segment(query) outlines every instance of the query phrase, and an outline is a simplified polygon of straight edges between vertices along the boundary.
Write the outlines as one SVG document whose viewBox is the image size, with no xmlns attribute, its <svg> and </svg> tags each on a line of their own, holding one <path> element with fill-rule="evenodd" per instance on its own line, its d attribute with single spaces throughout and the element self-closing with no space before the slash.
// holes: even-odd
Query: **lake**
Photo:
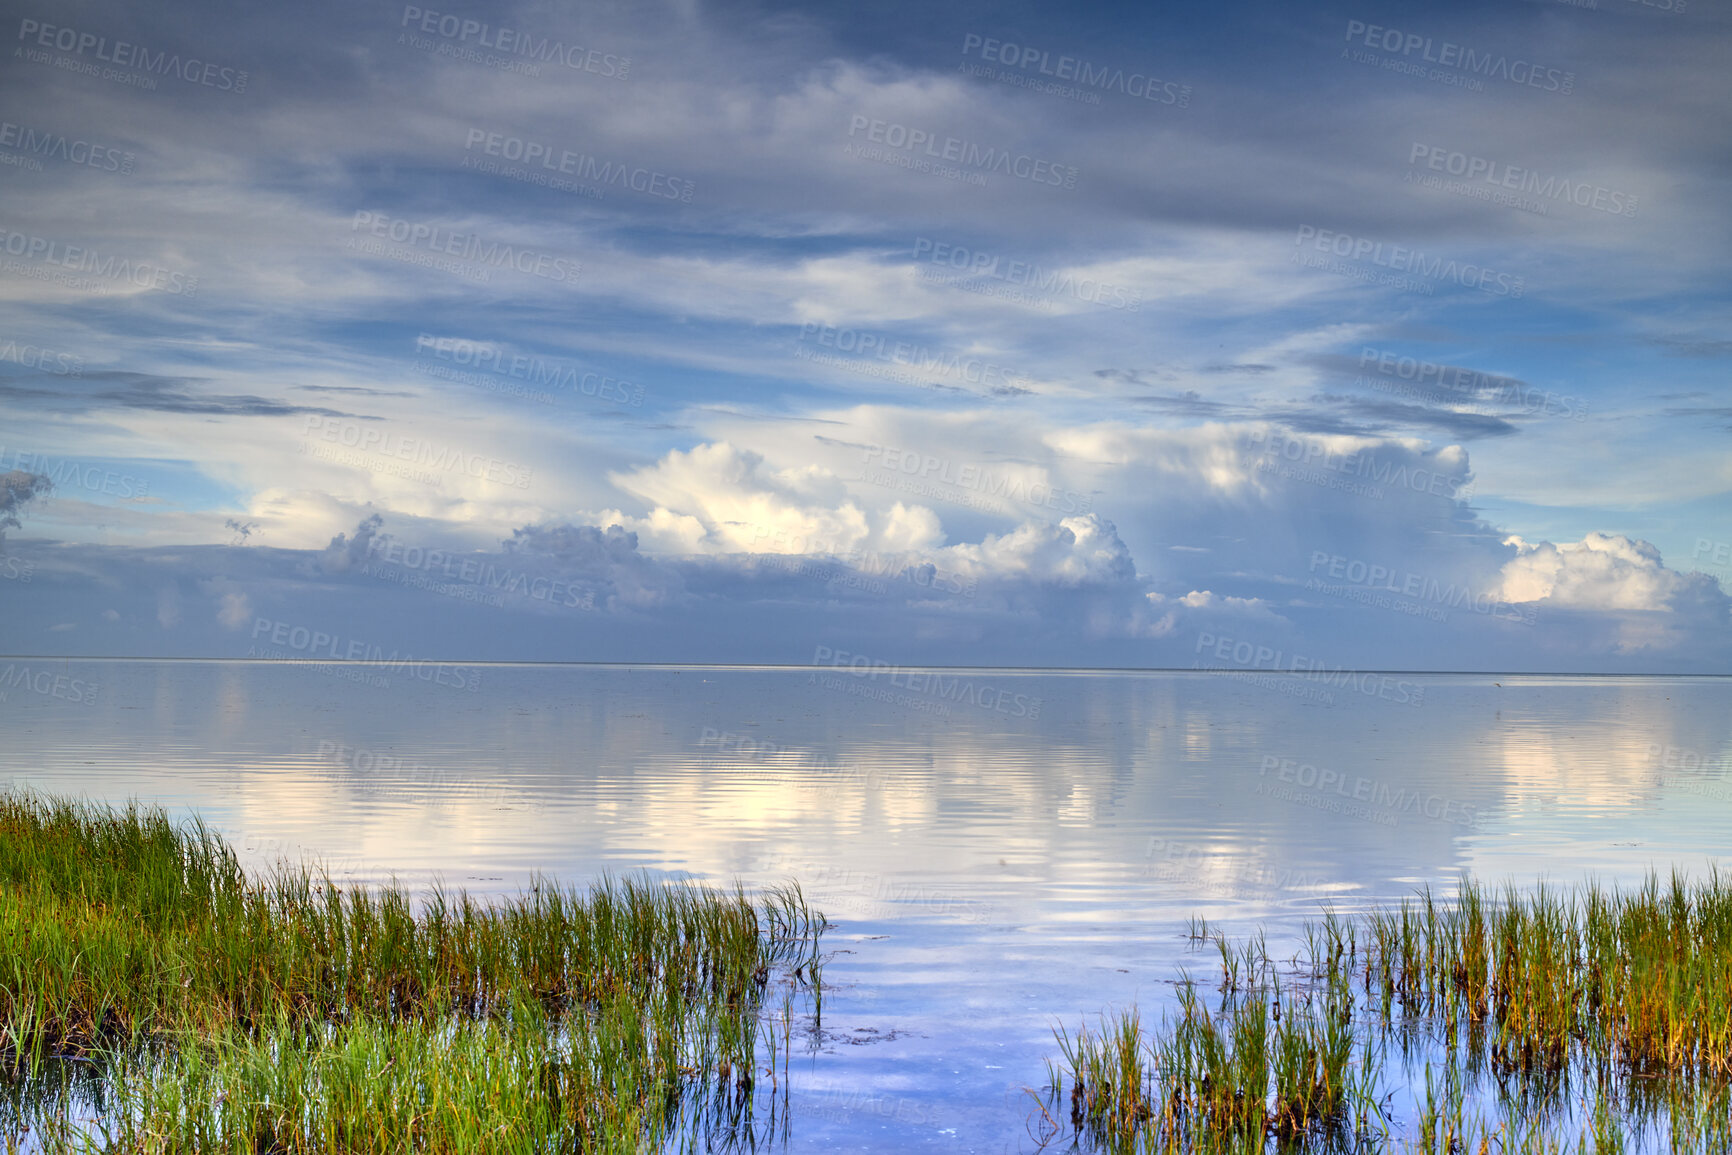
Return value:
<svg viewBox="0 0 1732 1155">
<path fill-rule="evenodd" d="M 121 802 L 131 797 L 202 815 L 238 847 L 249 867 L 315 855 L 339 878 L 512 892 L 541 872 L 572 881 L 628 870 L 749 886 L 794 877 L 833 923 L 823 1019 L 793 1062 L 789 1150 L 1005 1150 L 1027 1145 L 1028 1087 L 1044 1087 L 1053 1028 L 1139 1001 L 1148 1013 L 1171 1003 L 1177 968 L 1211 969 L 1184 934 L 1192 914 L 1237 933 L 1267 928 L 1271 954 L 1292 952 L 1301 923 L 1328 902 L 1345 911 L 1458 879 L 1636 882 L 1651 868 L 1704 872 L 1732 842 L 1732 681 L 1725 678 L 1383 674 L 1346 679 L 1185 671 L 899 670 L 484 664 L 390 669 L 264 661 L 6 661 L 0 783 Z"/>
</svg>

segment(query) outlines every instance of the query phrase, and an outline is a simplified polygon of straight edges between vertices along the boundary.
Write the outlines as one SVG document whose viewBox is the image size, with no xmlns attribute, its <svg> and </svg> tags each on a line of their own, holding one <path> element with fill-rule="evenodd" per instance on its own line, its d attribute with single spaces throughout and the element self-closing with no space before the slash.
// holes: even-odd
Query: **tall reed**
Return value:
<svg viewBox="0 0 1732 1155">
<path fill-rule="evenodd" d="M 1427 1151 L 1623 1151 L 1626 1134 L 1647 1129 L 1680 1151 L 1725 1146 L 1732 1135 L 1732 885 L 1713 870 L 1701 881 L 1651 875 L 1633 891 L 1541 885 L 1526 894 L 1507 886 L 1495 900 L 1470 879 L 1445 903 L 1426 890 L 1399 905 L 1344 919 L 1331 912 L 1305 928 L 1306 964 L 1285 983 L 1277 981 L 1261 937 L 1236 947 L 1217 935 L 1221 994 L 1211 1008 L 1188 980 L 1180 984 L 1178 1008 L 1146 1037 L 1134 1009 L 1092 1031 L 1055 1031 L 1062 1061 L 1051 1077 L 1055 1093 L 1070 1081 L 1075 1137 L 1102 1150 L 1219 1151 L 1276 1142 L 1285 1150 L 1394 1149 L 1382 1071 L 1391 1044 L 1425 1096 L 1411 1110 L 1408 1148 Z M 1501 1110 L 1492 1122 L 1468 1109 L 1470 1102 L 1495 1103 Z"/>
<path fill-rule="evenodd" d="M 694 1124 L 693 1103 L 735 1112 L 749 1100 L 769 1037 L 764 1005 L 771 982 L 814 996 L 820 988 L 822 919 L 792 884 L 759 897 L 643 878 L 605 878 L 584 890 L 541 879 L 514 897 L 493 903 L 438 889 L 418 903 L 401 887 L 341 888 L 319 871 L 284 864 L 256 879 L 242 872 L 232 848 L 198 819 L 178 826 L 162 811 L 0 793 L 0 1071 L 15 1081 L 42 1080 L 69 1062 L 92 1062 L 105 1077 L 102 1148 L 120 1151 L 328 1151 L 593 1150 L 659 1140 Z"/>
</svg>

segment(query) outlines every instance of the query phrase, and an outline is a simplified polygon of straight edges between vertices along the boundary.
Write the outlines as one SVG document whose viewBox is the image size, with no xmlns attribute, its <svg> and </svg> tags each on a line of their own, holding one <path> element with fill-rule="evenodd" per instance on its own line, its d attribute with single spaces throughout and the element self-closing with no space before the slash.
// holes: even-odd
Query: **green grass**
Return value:
<svg viewBox="0 0 1732 1155">
<path fill-rule="evenodd" d="M 1306 950 L 1284 969 L 1270 960 L 1261 939 L 1235 946 L 1216 934 L 1221 979 L 1213 1006 L 1187 978 L 1180 983 L 1178 1008 L 1148 1033 L 1134 1009 L 1077 1030 L 1055 1029 L 1060 1062 L 1052 1065 L 1048 1101 L 1056 1106 L 1070 1086 L 1069 1135 L 1085 1149 L 1172 1152 L 1403 1150 L 1435 1152 L 1623 1152 L 1631 1135 L 1676 1150 L 1725 1149 L 1732 1140 L 1732 885 L 1714 871 L 1703 881 L 1652 876 L 1630 893 L 1589 884 L 1569 891 L 1543 885 L 1525 896 L 1510 887 L 1495 899 L 1469 880 L 1448 903 L 1429 894 L 1347 920 L 1330 912 L 1305 928 Z M 1410 1072 L 1412 1109 L 1397 1115 L 1384 1075 L 1391 1069 Z M 1050 1141 L 1068 1131 L 1043 1105 L 1041 1134 Z M 1207 925 L 1193 919 L 1188 936 L 1206 936 Z"/>
<path fill-rule="evenodd" d="M 399 887 L 340 889 L 320 872 L 283 864 L 265 877 L 247 877 L 228 844 L 197 820 L 177 827 L 162 811 L 0 794 L 0 1073 L 12 1088 L 0 1117 L 11 1138 L 28 1124 L 45 1143 L 126 1152 L 397 1152 L 637 1150 L 716 1131 L 750 1134 L 762 1084 L 785 1085 L 774 1064 L 795 996 L 818 1011 L 821 918 L 792 886 L 760 896 L 630 878 L 603 880 L 583 891 L 542 879 L 516 898 L 490 903 L 438 890 L 418 903 Z M 783 995 L 781 1038 L 771 1023 L 770 994 Z M 96 1122 L 75 1134 L 78 1111 Z"/>
</svg>

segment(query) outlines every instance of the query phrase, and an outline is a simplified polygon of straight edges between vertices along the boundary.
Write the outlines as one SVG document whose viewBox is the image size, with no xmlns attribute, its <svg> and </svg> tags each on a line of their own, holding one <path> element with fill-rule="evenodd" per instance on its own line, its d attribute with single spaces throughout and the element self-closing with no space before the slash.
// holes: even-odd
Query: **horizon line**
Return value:
<svg viewBox="0 0 1732 1155">
<path fill-rule="evenodd" d="M 1434 676 L 1532 677 L 1655 677 L 1728 678 L 1732 672 L 1541 670 L 1450 670 L 1340 667 L 1322 670 L 1308 669 L 1197 667 L 944 665 L 925 663 L 900 663 L 862 668 L 848 665 L 770 663 L 527 659 L 472 659 L 408 656 L 401 659 L 283 658 L 181 656 L 0 654 L 0 661 L 198 662 L 232 664 L 394 666 L 425 663 L 470 666 L 532 666 L 728 670 L 872 672 L 907 669 L 1066 674 L 1071 673 L 1175 673 L 1228 675 L 1341 673 Z"/>
</svg>

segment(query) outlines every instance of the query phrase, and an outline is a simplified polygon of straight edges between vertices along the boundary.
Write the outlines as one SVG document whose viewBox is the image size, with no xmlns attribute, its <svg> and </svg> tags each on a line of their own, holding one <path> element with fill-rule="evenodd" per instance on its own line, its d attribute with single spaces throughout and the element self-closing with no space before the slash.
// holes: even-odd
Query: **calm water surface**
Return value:
<svg viewBox="0 0 1732 1155">
<path fill-rule="evenodd" d="M 1166 1005 L 1178 965 L 1211 969 L 1183 937 L 1188 916 L 1202 914 L 1232 932 L 1267 927 L 1271 953 L 1292 951 L 1300 924 L 1327 902 L 1346 909 L 1459 878 L 1636 881 L 1651 867 L 1703 870 L 1732 846 L 1732 679 L 1390 675 L 1382 681 L 1324 687 L 1297 677 L 985 670 L 866 680 L 843 671 L 519 665 L 468 666 L 475 690 L 407 674 L 267 662 L 12 661 L 33 672 L 0 699 L 0 782 L 111 800 L 135 797 L 204 816 L 240 847 L 249 866 L 316 855 L 339 877 L 513 892 L 539 871 L 575 881 L 626 869 L 753 885 L 795 877 L 835 924 L 822 1029 L 794 1064 L 790 1150 L 1026 1150 L 1027 1086 L 1043 1087 L 1052 1026 L 1127 1004 Z"/>
</svg>

